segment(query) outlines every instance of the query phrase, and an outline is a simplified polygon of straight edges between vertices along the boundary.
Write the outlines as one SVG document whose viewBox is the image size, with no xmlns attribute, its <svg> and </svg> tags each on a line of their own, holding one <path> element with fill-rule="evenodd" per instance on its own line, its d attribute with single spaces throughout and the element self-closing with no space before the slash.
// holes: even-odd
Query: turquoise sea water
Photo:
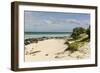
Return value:
<svg viewBox="0 0 100 73">
<path fill-rule="evenodd" d="M 24 35 L 24 39 L 35 38 L 48 37 L 62 37 L 66 36 L 69 37 L 70 36 L 72 32 L 25 32 Z"/>
</svg>

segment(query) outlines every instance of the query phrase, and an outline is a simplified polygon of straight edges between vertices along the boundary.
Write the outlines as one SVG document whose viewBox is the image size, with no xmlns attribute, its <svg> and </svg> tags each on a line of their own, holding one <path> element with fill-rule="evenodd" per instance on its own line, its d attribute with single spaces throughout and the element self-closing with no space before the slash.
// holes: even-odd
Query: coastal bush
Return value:
<svg viewBox="0 0 100 73">
<path fill-rule="evenodd" d="M 79 43 L 78 42 L 74 42 L 74 43 L 69 44 L 67 49 L 65 51 L 69 50 L 69 51 L 73 52 L 78 50 L 79 46 Z"/>
<path fill-rule="evenodd" d="M 85 33 L 86 30 L 84 28 L 80 27 L 75 27 L 77 28 L 74 28 L 72 33 L 71 36 L 72 38 L 76 39 L 80 38 L 80 34 Z"/>
<path fill-rule="evenodd" d="M 70 45 L 68 44 L 70 44 L 67 40 L 64 44 Z"/>
<path fill-rule="evenodd" d="M 89 38 L 87 37 L 85 38 L 84 38 L 78 42 L 88 42 L 89 40 Z"/>
</svg>

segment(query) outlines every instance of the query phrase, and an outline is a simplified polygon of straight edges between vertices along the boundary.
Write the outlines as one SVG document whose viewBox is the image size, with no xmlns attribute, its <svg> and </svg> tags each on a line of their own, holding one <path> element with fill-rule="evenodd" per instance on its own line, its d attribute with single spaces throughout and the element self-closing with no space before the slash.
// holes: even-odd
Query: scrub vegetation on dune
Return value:
<svg viewBox="0 0 100 73">
<path fill-rule="evenodd" d="M 77 51 L 79 51 L 77 50 L 85 44 L 85 43 L 90 41 L 90 27 L 87 29 L 85 29 L 81 27 L 77 27 L 73 29 L 73 33 L 71 35 L 72 39 L 68 41 L 68 40 L 63 44 L 67 44 L 68 45 L 68 49 L 67 47 L 65 51 L 69 51 L 68 50 L 72 52 Z M 73 43 L 70 43 L 71 42 Z"/>
</svg>

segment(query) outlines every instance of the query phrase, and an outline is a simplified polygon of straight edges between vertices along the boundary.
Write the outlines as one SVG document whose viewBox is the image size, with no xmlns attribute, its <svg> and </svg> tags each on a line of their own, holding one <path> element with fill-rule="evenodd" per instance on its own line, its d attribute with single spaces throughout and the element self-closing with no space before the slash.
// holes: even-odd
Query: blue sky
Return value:
<svg viewBox="0 0 100 73">
<path fill-rule="evenodd" d="M 25 32 L 70 32 L 74 29 L 73 28 L 77 27 L 81 27 L 88 28 L 88 27 L 90 23 L 90 14 L 80 13 L 69 13 L 65 12 L 67 13 L 61 12 L 44 12 L 40 11 L 42 12 L 38 11 L 24 11 L 24 21 L 25 25 L 24 23 L 25 27 L 24 25 Z"/>
</svg>

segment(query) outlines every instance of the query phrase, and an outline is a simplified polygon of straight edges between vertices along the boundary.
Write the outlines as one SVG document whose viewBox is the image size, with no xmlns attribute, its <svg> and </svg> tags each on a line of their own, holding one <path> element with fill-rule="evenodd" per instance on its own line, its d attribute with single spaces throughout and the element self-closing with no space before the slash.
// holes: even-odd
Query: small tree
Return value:
<svg viewBox="0 0 100 73">
<path fill-rule="evenodd" d="M 73 32 L 71 36 L 72 38 L 77 39 L 80 37 L 80 34 L 85 33 L 85 29 L 81 27 L 77 27 L 73 29 Z"/>
</svg>

